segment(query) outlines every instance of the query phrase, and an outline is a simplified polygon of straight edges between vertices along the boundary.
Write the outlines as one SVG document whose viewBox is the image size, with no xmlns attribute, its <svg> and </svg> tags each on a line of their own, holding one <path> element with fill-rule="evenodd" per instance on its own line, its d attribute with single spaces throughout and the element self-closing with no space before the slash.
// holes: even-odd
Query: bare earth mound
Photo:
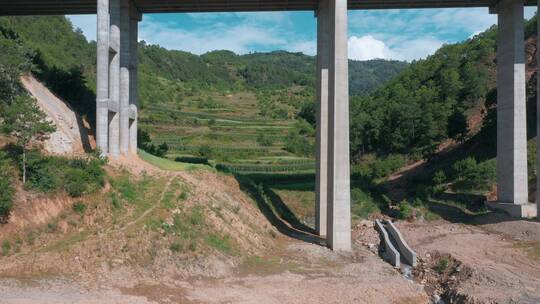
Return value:
<svg viewBox="0 0 540 304">
<path fill-rule="evenodd" d="M 120 159 L 107 168 L 110 176 L 110 184 L 103 192 L 81 198 L 89 207 L 84 215 L 77 214 L 67 205 L 59 215 L 44 218 L 41 226 L 35 223 L 32 230 L 18 230 L 20 242 L 14 248 L 16 253 L 0 258 L 0 303 L 267 303 L 428 303 L 428 298 L 421 286 L 403 277 L 375 254 L 356 244 L 353 254 L 344 255 L 332 252 L 326 248 L 292 239 L 279 233 L 262 214 L 255 203 L 242 191 L 234 178 L 205 170 L 186 172 L 169 172 L 147 168 L 145 164 L 135 162 L 135 176 L 121 169 L 132 162 Z"/>
</svg>

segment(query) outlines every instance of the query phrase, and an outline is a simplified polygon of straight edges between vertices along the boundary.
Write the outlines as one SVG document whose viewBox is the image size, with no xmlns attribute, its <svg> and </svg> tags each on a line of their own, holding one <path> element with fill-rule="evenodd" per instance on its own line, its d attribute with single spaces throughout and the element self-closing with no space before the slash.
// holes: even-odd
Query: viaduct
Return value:
<svg viewBox="0 0 540 304">
<path fill-rule="evenodd" d="M 530 0 L 253 0 L 0 0 L 0 15 L 32 15 L 97 14 L 97 65 L 96 134 L 97 145 L 103 154 L 111 157 L 137 152 L 137 115 L 138 109 L 137 92 L 137 56 L 138 24 L 144 13 L 252 11 L 313 10 L 317 19 L 317 94 L 316 229 L 321 236 L 326 236 L 328 246 L 333 249 L 347 251 L 351 249 L 350 185 L 349 152 L 349 103 L 347 37 L 347 10 L 368 9 L 442 8 L 453 7 L 485 7 L 498 16 L 499 33 L 497 63 L 498 67 L 497 78 L 498 103 L 497 110 L 497 178 L 498 202 L 489 203 L 491 207 L 502 209 L 517 217 L 536 216 L 536 206 L 528 201 L 526 114 L 526 91 L 524 37 L 524 5 L 540 5 Z M 540 119 L 537 127 L 540 135 Z M 536 189 L 540 189 L 540 178 Z"/>
</svg>

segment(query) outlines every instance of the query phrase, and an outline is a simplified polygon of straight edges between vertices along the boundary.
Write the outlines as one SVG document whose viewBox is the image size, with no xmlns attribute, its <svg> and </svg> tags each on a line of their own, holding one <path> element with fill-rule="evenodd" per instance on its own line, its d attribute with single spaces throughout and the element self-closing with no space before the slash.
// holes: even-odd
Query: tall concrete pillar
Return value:
<svg viewBox="0 0 540 304">
<path fill-rule="evenodd" d="M 130 96 L 130 112 L 132 115 L 129 122 L 129 151 L 133 154 L 137 154 L 137 143 L 138 111 L 138 39 L 138 23 L 141 19 L 140 13 L 132 6 L 131 14 L 130 37 L 130 49 L 131 47 L 130 56 Z"/>
<path fill-rule="evenodd" d="M 108 110 L 109 88 L 109 4 L 109 0 L 98 0 L 97 5 L 97 74 L 96 103 L 96 143 L 98 148 L 103 156 L 107 155 L 108 151 Z"/>
<path fill-rule="evenodd" d="M 316 107 L 317 111 L 316 116 L 317 120 L 316 125 L 316 197 L 315 224 L 315 229 L 320 236 L 326 236 L 327 232 L 327 185 L 328 181 L 327 174 L 328 142 L 328 84 L 329 62 L 329 48 L 330 44 L 328 28 L 329 17 L 328 0 L 320 0 L 317 12 L 317 99 Z"/>
<path fill-rule="evenodd" d="M 527 158 L 526 109 L 525 56 L 524 47 L 524 5 L 522 0 L 500 0 L 498 4 L 498 20 L 499 28 L 497 54 L 497 62 L 498 68 L 497 79 L 497 178 L 498 202 L 519 205 L 528 204 Z"/>
<path fill-rule="evenodd" d="M 349 106 L 347 32 L 347 0 L 327 0 L 328 6 L 321 4 L 321 11 L 327 10 L 329 14 L 327 30 L 329 35 L 328 44 L 329 55 L 328 82 L 328 155 L 327 168 L 328 172 L 327 195 L 327 242 L 330 248 L 341 251 L 351 251 L 351 245 L 350 185 L 349 140 Z"/>
<path fill-rule="evenodd" d="M 538 212 L 540 209 L 540 94 L 538 94 L 540 91 L 540 52 L 538 51 L 537 52 L 537 109 L 537 134 L 536 138 L 537 152 L 537 164 L 536 173 L 537 177 L 536 188 L 536 200 L 537 218 L 540 218 L 540 212 Z M 540 21 L 537 20 L 537 33 L 540 33 Z M 540 50 L 540 39 L 537 39 L 537 51 Z M 540 12 L 540 1 L 538 1 L 538 8 L 537 12 Z"/>
<path fill-rule="evenodd" d="M 120 17 L 120 81 L 119 104 L 119 130 L 120 154 L 127 155 L 129 148 L 129 142 L 130 138 L 129 125 L 130 87 L 130 67 L 131 63 L 130 58 L 130 53 L 131 49 L 130 45 L 131 39 L 130 27 L 131 23 L 131 15 L 130 0 L 121 0 Z"/>
<path fill-rule="evenodd" d="M 110 53 L 109 76 L 109 155 L 114 156 L 118 156 L 120 152 L 120 136 L 119 132 L 120 124 L 119 118 L 120 80 L 120 4 L 120 0 L 110 0 L 110 28 L 109 39 Z"/>
</svg>

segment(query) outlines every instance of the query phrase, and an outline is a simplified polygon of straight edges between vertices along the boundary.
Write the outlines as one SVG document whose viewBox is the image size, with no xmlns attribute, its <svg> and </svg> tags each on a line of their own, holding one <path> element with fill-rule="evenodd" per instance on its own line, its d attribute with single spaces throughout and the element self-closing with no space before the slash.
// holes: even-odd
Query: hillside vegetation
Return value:
<svg viewBox="0 0 540 304">
<path fill-rule="evenodd" d="M 303 193 L 298 197 L 311 197 L 313 188 L 315 117 L 315 58 L 301 54 L 281 51 L 240 55 L 227 51 L 214 51 L 199 56 L 181 51 L 171 51 L 141 42 L 139 48 L 141 117 L 140 147 L 153 154 L 178 161 L 213 165 L 227 172 L 264 175 L 260 182 L 281 180 L 271 175 L 289 174 Z M 404 166 L 427 159 L 429 170 L 421 172 L 414 177 L 416 188 L 410 188 L 408 200 L 421 207 L 434 192 L 461 191 L 485 195 L 492 191 L 495 179 L 494 146 L 495 141 L 494 112 L 496 105 L 496 26 L 461 43 L 444 46 L 433 55 L 410 64 L 381 60 L 350 62 L 351 102 L 350 116 L 353 186 L 362 188 L 353 190 L 353 199 L 369 210 L 398 208 L 398 212 L 409 213 L 408 204 L 392 206 L 392 183 L 388 184 L 385 179 Z M 94 111 L 95 44 L 86 40 L 64 17 L 16 17 L 0 19 L 3 46 L 3 62 L 5 90 L 18 91 L 17 73 L 33 71 L 54 91 L 91 119 Z M 530 42 L 536 37 L 535 17 L 526 24 L 528 60 L 532 64 L 534 47 Z M 535 119 L 534 103 L 530 103 L 529 122 Z M 529 83 L 529 99 L 536 95 L 534 83 Z M 441 158 L 440 150 L 452 152 Z M 531 165 L 533 169 L 534 156 L 530 153 Z M 535 73 L 529 68 L 527 75 Z"/>
</svg>

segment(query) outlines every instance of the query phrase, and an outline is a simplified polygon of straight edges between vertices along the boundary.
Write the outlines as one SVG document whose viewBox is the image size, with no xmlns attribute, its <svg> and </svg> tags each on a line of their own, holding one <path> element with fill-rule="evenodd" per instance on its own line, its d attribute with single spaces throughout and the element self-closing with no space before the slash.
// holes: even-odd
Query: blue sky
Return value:
<svg viewBox="0 0 540 304">
<path fill-rule="evenodd" d="M 178 49 L 200 54 L 213 50 L 227 49 L 242 54 L 252 52 L 279 50 L 297 51 L 312 55 L 316 53 L 316 21 L 313 12 L 259 12 L 257 13 L 220 13 L 168 14 L 146 14 L 139 26 L 140 39 L 153 44 L 158 44 L 168 49 Z M 487 8 L 462 8 L 456 9 L 390 10 L 349 11 L 349 58 L 360 60 L 379 58 L 405 60 L 409 61 L 427 57 L 445 43 L 452 43 L 464 40 L 488 28 L 496 22 L 496 15 L 490 15 Z M 94 15 L 68 16 L 75 26 L 81 28 L 88 39 L 95 40 L 96 24 L 95 14 Z M 525 17 L 530 18 L 536 11 L 533 7 L 525 9 Z"/>
</svg>

